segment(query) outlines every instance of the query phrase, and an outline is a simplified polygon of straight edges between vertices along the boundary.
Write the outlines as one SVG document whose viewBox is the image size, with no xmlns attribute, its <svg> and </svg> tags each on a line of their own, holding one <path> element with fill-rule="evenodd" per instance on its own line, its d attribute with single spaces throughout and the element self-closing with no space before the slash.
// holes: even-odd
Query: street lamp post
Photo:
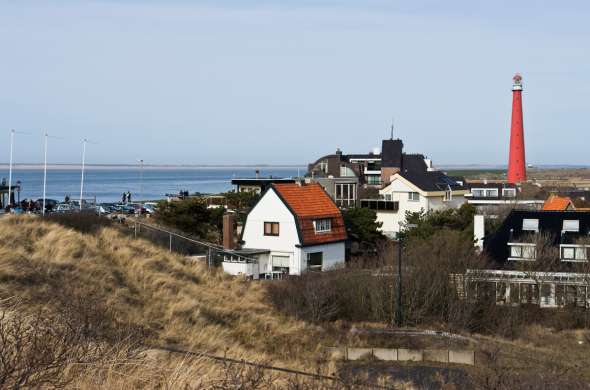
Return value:
<svg viewBox="0 0 590 390">
<path fill-rule="evenodd" d="M 401 327 L 403 322 L 402 309 L 402 252 L 403 240 L 401 235 L 404 225 L 406 229 L 413 228 L 417 226 L 416 224 L 405 224 L 403 222 L 399 222 L 398 245 L 398 256 L 397 279 L 396 310 L 396 326 Z"/>
<path fill-rule="evenodd" d="M 138 161 L 140 165 L 140 201 L 143 201 L 143 176 L 144 160 L 142 159 L 138 160 Z"/>
<path fill-rule="evenodd" d="M 13 151 L 14 139 L 15 131 L 13 128 L 10 133 L 10 149 L 9 166 L 9 170 L 8 191 L 8 205 L 11 206 L 12 204 L 11 190 L 12 184 L 11 186 L 12 180 L 12 175 L 13 155 Z"/>
<path fill-rule="evenodd" d="M 79 205 L 79 209 L 81 212 L 82 208 L 82 202 L 83 194 L 84 180 L 85 160 L 86 149 L 87 139 L 83 139 L 83 149 L 82 156 L 81 177 L 80 194 Z"/>
<path fill-rule="evenodd" d="M 47 168 L 47 149 L 48 135 L 46 131 L 44 134 L 44 163 L 43 184 L 43 193 L 42 212 L 42 216 L 45 216 L 46 204 L 46 190 Z"/>
</svg>

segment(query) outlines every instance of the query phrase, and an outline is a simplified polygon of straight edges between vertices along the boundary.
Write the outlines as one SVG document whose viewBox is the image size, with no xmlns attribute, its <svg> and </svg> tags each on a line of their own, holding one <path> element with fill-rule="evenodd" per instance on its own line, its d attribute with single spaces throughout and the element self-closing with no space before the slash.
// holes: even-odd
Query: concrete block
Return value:
<svg viewBox="0 0 590 390">
<path fill-rule="evenodd" d="M 447 363 L 449 362 L 449 351 L 447 350 L 424 350 L 423 353 L 423 360 L 426 361 L 438 362 Z"/>
<path fill-rule="evenodd" d="M 333 360 L 345 360 L 346 358 L 346 348 L 344 347 L 326 347 L 325 350 L 329 358 Z"/>
<path fill-rule="evenodd" d="M 372 349 L 370 348 L 352 348 L 348 347 L 347 354 L 348 360 L 357 360 L 368 359 L 372 357 Z"/>
<path fill-rule="evenodd" d="M 398 353 L 397 349 L 375 348 L 373 348 L 373 355 L 377 360 L 388 361 L 397 361 L 398 359 Z"/>
<path fill-rule="evenodd" d="M 460 350 L 449 350 L 449 362 L 452 363 L 462 364 L 469 365 L 475 365 L 475 360 L 474 351 Z"/>
<path fill-rule="evenodd" d="M 423 351 L 421 350 L 403 349 L 398 349 L 398 361 L 422 361 L 423 359 Z"/>
</svg>

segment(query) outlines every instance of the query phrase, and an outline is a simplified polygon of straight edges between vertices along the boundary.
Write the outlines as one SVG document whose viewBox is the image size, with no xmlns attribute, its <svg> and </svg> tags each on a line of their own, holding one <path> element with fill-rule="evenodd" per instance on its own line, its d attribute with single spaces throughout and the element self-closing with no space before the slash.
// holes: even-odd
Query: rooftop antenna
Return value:
<svg viewBox="0 0 590 390">
<path fill-rule="evenodd" d="M 391 131 L 390 139 L 393 140 L 394 126 L 394 118 L 392 118 Z"/>
</svg>

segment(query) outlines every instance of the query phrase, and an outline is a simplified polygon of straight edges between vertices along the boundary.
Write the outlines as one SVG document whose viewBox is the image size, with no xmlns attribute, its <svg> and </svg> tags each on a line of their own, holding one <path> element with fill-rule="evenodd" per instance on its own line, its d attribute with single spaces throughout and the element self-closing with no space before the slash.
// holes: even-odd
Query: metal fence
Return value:
<svg viewBox="0 0 590 390">
<path fill-rule="evenodd" d="M 137 219 L 127 219 L 131 234 L 136 238 L 141 238 L 146 239 L 156 245 L 167 249 L 171 252 L 173 252 L 188 256 L 200 258 L 200 260 L 206 260 L 209 267 L 217 266 L 224 260 L 224 256 L 231 256 L 245 262 L 250 262 L 256 260 L 249 257 L 244 256 L 231 250 L 225 250 L 221 245 L 190 237 L 168 229 L 143 222 Z"/>
</svg>

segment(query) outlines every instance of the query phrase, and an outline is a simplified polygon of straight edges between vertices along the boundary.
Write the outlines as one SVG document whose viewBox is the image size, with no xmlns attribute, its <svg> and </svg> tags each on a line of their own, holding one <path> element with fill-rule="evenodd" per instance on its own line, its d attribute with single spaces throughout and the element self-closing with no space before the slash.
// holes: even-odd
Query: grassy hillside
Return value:
<svg viewBox="0 0 590 390">
<path fill-rule="evenodd" d="M 447 388 L 518 388 L 526 384 L 531 388 L 584 388 L 590 379 L 584 364 L 590 355 L 590 332 L 584 329 L 562 330 L 532 325 L 521 336 L 510 339 L 465 334 L 475 340 L 468 345 L 437 338 L 413 338 L 375 333 L 362 334 L 349 331 L 351 325 L 380 329 L 388 325 L 381 323 L 326 322 L 316 326 L 279 313 L 269 302 L 267 282 L 252 283 L 207 270 L 204 265 L 154 246 L 147 241 L 131 239 L 115 226 L 103 225 L 75 230 L 50 221 L 28 216 L 10 217 L 0 217 L 0 363 L 0 388 L 67 386 L 80 389 L 121 388 L 252 389 L 256 388 L 325 389 L 342 388 L 341 383 L 286 383 L 305 379 L 289 375 L 278 379 L 276 375 L 239 365 L 223 365 L 202 357 L 168 353 L 162 347 L 196 351 L 325 374 L 336 373 L 335 367 L 322 359 L 321 345 L 345 345 L 369 347 L 430 348 L 470 348 L 476 351 L 477 367 L 435 365 L 427 363 L 385 363 L 338 364 L 338 373 L 345 375 L 347 369 L 361 376 L 371 375 L 371 382 L 381 375 L 390 377 L 389 384 L 399 379 L 418 383 L 428 377 L 431 383 L 448 383 Z M 36 368 L 35 375 L 29 376 L 6 367 L 5 361 L 15 362 L 27 369 Z M 397 382 L 399 389 L 421 388 Z M 359 305 L 368 305 L 367 295 Z M 580 319 L 589 321 L 585 311 Z M 308 295 L 315 290 L 308 286 Z"/>
<path fill-rule="evenodd" d="M 17 298 L 21 308 L 32 311 L 39 309 L 58 311 L 66 305 L 80 304 L 75 312 L 104 307 L 108 312 L 100 322 L 112 321 L 117 328 L 126 327 L 142 335 L 141 341 L 144 346 L 169 346 L 261 361 L 272 362 L 276 365 L 304 367 L 317 350 L 319 340 L 327 338 L 321 329 L 276 314 L 264 301 L 264 286 L 258 283 L 249 283 L 225 276 L 217 272 L 211 273 L 202 265 L 160 249 L 143 240 L 130 240 L 114 227 L 101 228 L 91 234 L 85 234 L 33 217 L 5 217 L 0 219 L 0 293 L 2 299 Z"/>
</svg>

